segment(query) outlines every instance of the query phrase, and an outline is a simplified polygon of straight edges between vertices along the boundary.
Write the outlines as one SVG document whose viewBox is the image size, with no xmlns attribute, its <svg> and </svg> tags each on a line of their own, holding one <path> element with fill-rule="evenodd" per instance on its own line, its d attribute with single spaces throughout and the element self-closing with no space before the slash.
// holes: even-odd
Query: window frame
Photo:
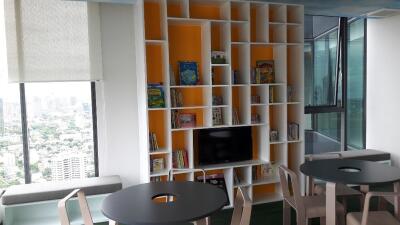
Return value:
<svg viewBox="0 0 400 225">
<path fill-rule="evenodd" d="M 367 37 L 367 20 L 364 18 L 355 18 L 349 19 L 345 17 L 340 17 L 338 28 L 334 28 L 329 30 L 318 37 L 311 39 L 307 39 L 311 44 L 313 55 L 315 50 L 314 45 L 314 41 L 319 37 L 327 35 L 337 29 L 339 30 L 338 37 L 338 47 L 337 62 L 341 61 L 337 65 L 337 82 L 339 81 L 340 71 L 342 74 L 342 99 L 341 106 L 338 106 L 338 94 L 336 93 L 336 106 L 305 106 L 305 114 L 311 114 L 311 125 L 314 131 L 317 127 L 317 114 L 324 113 L 341 113 L 341 122 L 340 127 L 341 135 L 341 151 L 346 151 L 352 148 L 352 147 L 348 145 L 347 138 L 347 93 L 348 65 L 347 67 L 348 59 L 348 38 L 350 24 L 359 20 L 364 20 L 364 38 L 363 71 L 363 116 L 362 120 L 363 126 L 362 136 L 363 148 L 366 148 L 366 102 L 367 84 L 366 75 Z M 336 92 L 338 91 L 339 84 L 338 82 Z M 339 68 L 340 64 L 342 67 L 341 72 Z"/>
<path fill-rule="evenodd" d="M 28 132 L 27 111 L 25 85 L 24 83 L 20 83 L 19 86 L 20 101 L 21 113 L 22 140 L 23 148 L 23 159 L 25 185 L 26 184 L 32 183 L 32 179 L 30 163 L 29 141 Z M 96 82 L 92 81 L 91 80 L 90 85 L 92 116 L 93 139 L 94 161 L 95 177 L 99 177 L 99 173 L 98 146 L 98 141 L 97 118 L 97 110 L 96 87 Z"/>
</svg>

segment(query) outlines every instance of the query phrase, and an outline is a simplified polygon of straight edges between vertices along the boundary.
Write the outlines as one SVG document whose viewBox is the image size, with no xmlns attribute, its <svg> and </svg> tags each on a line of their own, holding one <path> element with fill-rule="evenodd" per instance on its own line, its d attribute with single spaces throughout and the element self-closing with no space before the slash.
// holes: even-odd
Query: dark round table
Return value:
<svg viewBox="0 0 400 225">
<path fill-rule="evenodd" d="M 326 160 L 319 160 L 307 162 L 300 166 L 300 170 L 303 174 L 322 180 L 330 182 L 348 184 L 366 185 L 375 184 L 392 183 L 400 180 L 400 168 L 398 168 L 376 162 L 348 159 L 328 159 Z"/>
<path fill-rule="evenodd" d="M 304 174 L 311 177 L 326 181 L 326 225 L 336 225 L 336 183 L 363 185 L 361 186 L 369 185 L 389 183 L 394 183 L 395 191 L 399 191 L 400 172 L 400 168 L 398 168 L 376 162 L 348 159 L 329 159 L 325 160 L 309 161 L 300 166 L 300 171 Z M 398 204 L 395 204 L 396 212 L 399 212 Z"/>
<path fill-rule="evenodd" d="M 116 192 L 106 197 L 102 204 L 102 212 L 108 218 L 119 223 L 130 225 L 169 224 L 197 221 L 204 218 L 221 209 L 228 201 L 226 194 L 222 189 L 212 185 L 196 182 L 185 181 L 183 182 L 154 182 L 136 185 Z M 173 196 L 174 200 L 170 202 L 157 202 L 153 199 L 166 195 Z"/>
</svg>

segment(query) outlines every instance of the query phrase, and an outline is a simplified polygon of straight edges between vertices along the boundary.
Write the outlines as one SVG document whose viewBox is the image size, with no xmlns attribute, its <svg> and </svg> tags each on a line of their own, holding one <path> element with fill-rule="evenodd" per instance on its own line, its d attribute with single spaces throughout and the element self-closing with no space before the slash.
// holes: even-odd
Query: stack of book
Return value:
<svg viewBox="0 0 400 225">
<path fill-rule="evenodd" d="M 157 141 L 156 134 L 152 132 L 150 132 L 149 135 L 149 142 L 150 150 L 151 152 L 159 150 L 159 147 Z"/>
<path fill-rule="evenodd" d="M 181 91 L 175 89 L 171 89 L 171 103 L 172 107 L 183 107 L 183 96 L 181 92 Z"/>
<path fill-rule="evenodd" d="M 275 94 L 274 96 L 275 91 L 275 87 L 270 86 L 269 89 L 269 103 L 275 103 Z"/>
<path fill-rule="evenodd" d="M 151 182 L 161 182 L 162 181 L 161 177 L 151 177 Z"/>
<path fill-rule="evenodd" d="M 188 157 L 187 151 L 185 150 L 177 150 L 173 151 L 173 168 L 181 169 L 190 167 L 189 166 Z"/>
<path fill-rule="evenodd" d="M 158 172 L 162 171 L 165 167 L 164 162 L 164 158 L 154 158 L 156 159 L 151 159 L 150 162 L 150 171 L 153 172 Z"/>
</svg>

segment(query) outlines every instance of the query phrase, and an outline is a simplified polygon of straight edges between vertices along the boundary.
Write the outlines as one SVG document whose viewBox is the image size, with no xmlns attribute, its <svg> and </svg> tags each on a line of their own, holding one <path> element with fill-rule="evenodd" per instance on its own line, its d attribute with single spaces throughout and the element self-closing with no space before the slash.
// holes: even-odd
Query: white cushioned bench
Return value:
<svg viewBox="0 0 400 225">
<path fill-rule="evenodd" d="M 119 176 L 106 176 L 104 177 L 89 178 L 76 180 L 35 184 L 18 185 L 8 188 L 1 199 L 4 225 L 60 225 L 57 208 L 58 201 L 66 196 L 73 190 L 78 188 L 83 190 L 87 196 L 87 199 L 93 219 L 94 223 L 106 222 L 107 218 L 101 213 L 101 204 L 103 199 L 109 194 L 119 190 L 123 187 Z M 67 204 L 69 217 L 72 224 L 83 224 L 77 199 L 73 199 Z"/>
</svg>

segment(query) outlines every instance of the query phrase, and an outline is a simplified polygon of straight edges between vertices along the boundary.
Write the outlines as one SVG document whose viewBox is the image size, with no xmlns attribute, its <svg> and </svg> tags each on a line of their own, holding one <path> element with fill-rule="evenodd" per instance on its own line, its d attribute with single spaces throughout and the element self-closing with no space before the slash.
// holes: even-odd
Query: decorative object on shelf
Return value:
<svg viewBox="0 0 400 225">
<path fill-rule="evenodd" d="M 279 141 L 279 134 L 278 130 L 270 130 L 270 140 L 271 142 L 275 142 Z"/>
<path fill-rule="evenodd" d="M 185 168 L 189 168 L 188 155 L 187 151 L 185 150 L 174 150 L 172 156 L 173 164 L 173 168 L 181 169 Z"/>
<path fill-rule="evenodd" d="M 198 63 L 193 61 L 179 61 L 178 64 L 180 80 L 180 85 L 195 85 L 199 84 L 199 72 Z"/>
<path fill-rule="evenodd" d="M 299 140 L 299 124 L 291 122 L 291 123 L 288 124 L 288 140 L 291 141 Z"/>
<path fill-rule="evenodd" d="M 238 78 L 239 74 L 238 70 L 232 70 L 231 72 L 231 76 L 232 84 L 238 84 Z"/>
<path fill-rule="evenodd" d="M 212 96 L 212 103 L 214 106 L 223 105 L 224 103 L 223 101 L 223 97 L 221 96 L 214 96 L 216 95 Z"/>
<path fill-rule="evenodd" d="M 213 108 L 212 111 L 212 118 L 214 127 L 216 125 L 223 125 L 223 116 L 222 109 L 220 108 Z"/>
<path fill-rule="evenodd" d="M 252 114 L 251 117 L 251 122 L 252 124 L 256 124 L 260 123 L 260 115 L 255 113 L 256 114 Z"/>
<path fill-rule="evenodd" d="M 261 103 L 261 99 L 259 95 L 254 95 L 252 96 L 251 97 L 251 104 L 260 104 Z"/>
<path fill-rule="evenodd" d="M 225 64 L 226 62 L 226 56 L 225 52 L 221 51 L 212 51 L 211 54 L 211 63 L 214 64 Z"/>
<path fill-rule="evenodd" d="M 149 135 L 149 140 L 150 152 L 156 151 L 159 150 L 159 146 L 158 145 L 156 135 L 154 132 L 150 132 Z"/>
<path fill-rule="evenodd" d="M 287 88 L 287 102 L 293 102 L 294 100 L 293 96 L 294 92 L 294 88 L 292 86 L 288 85 Z"/>
<path fill-rule="evenodd" d="M 164 108 L 165 106 L 164 94 L 163 87 L 161 83 L 151 83 L 153 84 L 148 84 L 147 93 L 148 91 L 148 107 L 151 108 Z"/>
<path fill-rule="evenodd" d="M 275 103 L 275 93 L 274 95 L 275 91 L 275 87 L 271 86 L 269 88 L 269 103 Z"/>
<path fill-rule="evenodd" d="M 251 75 L 251 80 L 253 84 L 257 84 L 274 83 L 275 81 L 274 62 L 273 60 L 258 60 L 260 61 L 256 61 L 256 66 L 252 72 Z"/>
<path fill-rule="evenodd" d="M 156 159 L 151 159 L 151 164 L 150 162 L 151 167 L 151 169 L 150 167 L 151 172 L 158 172 L 162 171 L 165 167 L 164 162 L 164 158 L 154 158 Z"/>
<path fill-rule="evenodd" d="M 233 122 L 232 120 L 234 126 L 235 125 L 239 125 L 240 123 L 239 117 L 238 114 L 238 110 L 235 108 L 233 108 L 232 112 Z"/>
<path fill-rule="evenodd" d="M 190 113 L 180 113 L 179 116 L 179 124 L 181 128 L 189 128 L 196 127 L 196 114 Z"/>
<path fill-rule="evenodd" d="M 183 107 L 183 97 L 182 92 L 178 89 L 171 89 L 170 96 L 171 94 L 171 106 L 174 107 Z"/>
<path fill-rule="evenodd" d="M 171 86 L 175 86 L 176 84 L 175 74 L 173 69 L 172 65 L 169 65 L 169 72 L 170 84 Z"/>
<path fill-rule="evenodd" d="M 270 164 L 262 164 L 264 165 L 260 165 L 260 178 L 266 178 L 272 176 L 272 168 Z"/>
</svg>

